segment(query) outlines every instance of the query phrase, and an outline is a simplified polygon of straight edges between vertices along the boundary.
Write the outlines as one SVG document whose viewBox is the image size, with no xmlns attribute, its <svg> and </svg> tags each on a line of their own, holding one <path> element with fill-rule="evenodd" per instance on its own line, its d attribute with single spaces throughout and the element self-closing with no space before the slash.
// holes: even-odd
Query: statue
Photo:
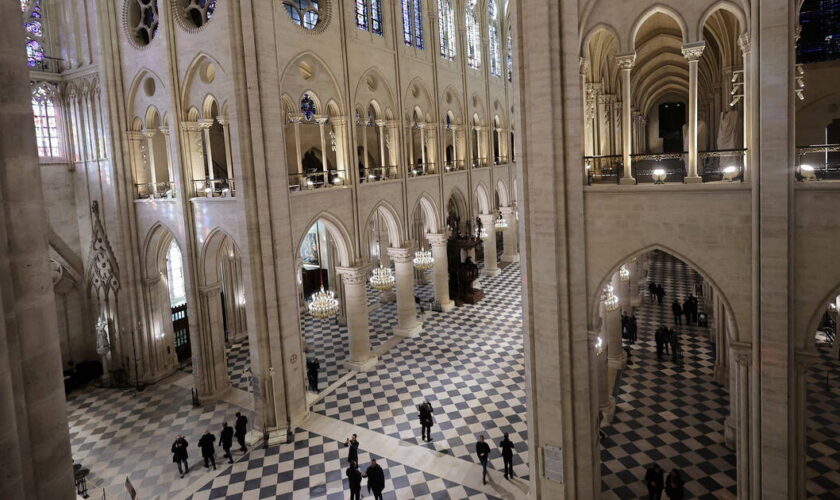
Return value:
<svg viewBox="0 0 840 500">
<path fill-rule="evenodd" d="M 736 146 L 739 135 L 738 127 L 739 113 L 736 111 L 729 110 L 720 112 L 720 124 L 717 135 L 716 146 L 718 150 L 736 149 Z"/>
<path fill-rule="evenodd" d="M 108 322 L 104 315 L 103 315 L 98 318 L 96 325 L 96 333 L 97 345 L 96 350 L 99 355 L 104 356 L 108 355 L 111 350 L 108 327 Z"/>
</svg>

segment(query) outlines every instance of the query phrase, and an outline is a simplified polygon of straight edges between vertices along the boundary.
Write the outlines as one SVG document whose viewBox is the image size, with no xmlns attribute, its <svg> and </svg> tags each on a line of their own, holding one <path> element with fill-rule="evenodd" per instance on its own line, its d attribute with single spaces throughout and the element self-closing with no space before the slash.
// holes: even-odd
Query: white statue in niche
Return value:
<svg viewBox="0 0 840 500">
<path fill-rule="evenodd" d="M 738 111 L 728 110 L 720 112 L 720 125 L 718 129 L 718 133 L 716 143 L 717 150 L 735 149 L 737 146 L 738 134 L 738 123 L 739 115 Z"/>
<path fill-rule="evenodd" d="M 102 356 L 105 356 L 109 354 L 111 349 L 110 344 L 108 328 L 108 322 L 104 315 L 103 315 L 98 318 L 96 325 L 97 353 Z"/>
</svg>

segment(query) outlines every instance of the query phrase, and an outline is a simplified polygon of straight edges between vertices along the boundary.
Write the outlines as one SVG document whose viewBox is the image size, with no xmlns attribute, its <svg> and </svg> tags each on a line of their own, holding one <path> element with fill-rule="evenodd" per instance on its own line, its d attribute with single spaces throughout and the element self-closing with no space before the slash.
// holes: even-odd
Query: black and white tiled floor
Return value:
<svg viewBox="0 0 840 500">
<path fill-rule="evenodd" d="M 840 382 L 837 377 L 840 372 L 840 361 L 831 358 L 832 349 L 830 345 L 825 343 L 817 343 L 817 349 L 820 354 L 821 362 L 809 368 L 806 381 L 807 394 L 806 411 L 806 429 L 807 447 L 806 470 L 806 490 L 809 498 L 825 500 L 840 498 Z"/>
<path fill-rule="evenodd" d="M 676 468 L 681 469 L 688 498 L 734 498 L 736 473 L 734 452 L 724 447 L 723 424 L 729 410 L 728 393 L 714 382 L 714 347 L 708 340 L 707 329 L 693 326 L 675 326 L 670 306 L 675 296 L 681 301 L 690 293 L 695 293 L 698 275 L 680 260 L 656 251 L 652 262 L 649 278 L 663 285 L 666 295 L 662 305 L 649 303 L 646 291 L 636 312 L 639 326 L 638 341 L 631 349 L 631 364 L 622 373 L 617 392 L 615 417 L 610 425 L 604 428 L 606 436 L 601 442 L 602 498 L 642 498 L 648 494 L 643 481 L 646 468 L 656 461 L 667 471 Z M 677 329 L 684 356 L 681 363 L 657 360 L 653 336 L 656 329 L 662 324 Z"/>
</svg>

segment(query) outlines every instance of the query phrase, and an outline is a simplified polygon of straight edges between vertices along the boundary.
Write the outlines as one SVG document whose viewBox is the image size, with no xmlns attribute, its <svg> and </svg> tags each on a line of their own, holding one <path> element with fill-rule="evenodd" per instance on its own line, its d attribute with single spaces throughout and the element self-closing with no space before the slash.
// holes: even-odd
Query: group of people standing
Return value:
<svg viewBox="0 0 840 500">
<path fill-rule="evenodd" d="M 663 352 L 671 356 L 673 361 L 678 362 L 682 357 L 681 346 L 677 332 L 673 329 L 661 325 L 655 332 L 655 341 L 656 345 L 657 359 L 662 360 L 662 356 Z"/>
<path fill-rule="evenodd" d="M 698 300 L 694 295 L 690 294 L 684 301 L 681 306 L 677 298 L 674 298 L 672 305 L 672 311 L 674 318 L 674 323 L 678 325 L 682 324 L 682 316 L 685 316 L 687 325 L 697 324 L 698 320 Z"/>
<path fill-rule="evenodd" d="M 375 500 L 382 500 L 382 493 L 385 487 L 385 478 L 384 471 L 381 466 L 377 463 L 376 459 L 372 459 L 364 474 L 358 469 L 358 455 L 359 443 L 357 439 L 357 435 L 355 434 L 345 440 L 344 445 L 349 448 L 348 453 L 348 467 L 345 474 L 348 479 L 351 500 L 357 500 L 361 498 L 361 487 L 363 478 L 367 478 L 367 484 L 368 492 L 373 494 Z"/>
<path fill-rule="evenodd" d="M 623 311 L 621 317 L 622 338 L 626 340 L 631 344 L 636 343 L 638 330 L 637 319 L 634 313 L 628 315 L 626 311 Z"/>
<path fill-rule="evenodd" d="M 235 437 L 240 447 L 241 452 L 248 452 L 244 442 L 247 431 L 248 418 L 237 411 L 234 427 L 229 426 L 227 422 L 223 422 L 222 428 L 218 440 L 229 463 L 233 463 L 231 449 L 233 445 L 233 438 Z M 172 445 L 171 450 L 181 478 L 189 472 L 188 455 L 188 443 L 183 435 L 178 435 Z M 198 441 L 198 446 L 201 450 L 205 468 L 209 469 L 211 464 L 214 470 L 216 469 L 215 454 L 215 443 L 217 439 L 208 429 Z"/>
<path fill-rule="evenodd" d="M 675 468 L 670 471 L 666 477 L 663 470 L 658 464 L 654 463 L 647 471 L 645 479 L 649 494 L 649 499 L 654 500 L 661 500 L 663 489 L 670 500 L 681 500 L 685 498 L 684 481 L 680 470 Z"/>
<path fill-rule="evenodd" d="M 655 298 L 661 306 L 663 299 L 665 295 L 665 291 L 663 286 L 654 282 L 650 282 L 648 285 L 649 296 L 651 305 L 654 301 Z"/>
</svg>

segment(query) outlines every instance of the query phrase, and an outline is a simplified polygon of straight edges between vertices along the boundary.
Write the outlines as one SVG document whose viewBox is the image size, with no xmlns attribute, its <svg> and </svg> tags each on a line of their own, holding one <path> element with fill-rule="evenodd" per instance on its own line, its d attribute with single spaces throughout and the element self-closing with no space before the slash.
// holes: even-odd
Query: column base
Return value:
<svg viewBox="0 0 840 500">
<path fill-rule="evenodd" d="M 230 391 L 232 387 L 228 380 L 225 386 L 211 393 L 203 394 L 199 392 L 198 397 L 200 403 L 211 401 L 216 401 L 222 398 Z"/>
<path fill-rule="evenodd" d="M 241 342 L 248 338 L 247 330 L 243 332 L 239 332 L 232 336 L 231 336 L 229 340 L 231 344 L 236 344 Z"/>
<path fill-rule="evenodd" d="M 456 307 L 454 301 L 450 300 L 449 301 L 441 303 L 440 304 L 440 305 L 442 312 L 449 312 L 453 311 Z"/>
<path fill-rule="evenodd" d="M 515 263 L 520 261 L 520 256 L 517 252 L 516 254 L 506 255 L 508 254 L 503 254 L 501 257 L 502 262 L 506 262 Z"/>
<path fill-rule="evenodd" d="M 635 178 L 631 177 L 622 177 L 620 180 L 620 185 L 634 185 L 637 183 L 636 182 Z"/>
<path fill-rule="evenodd" d="M 728 369 L 721 365 L 714 365 L 714 378 L 716 382 L 723 387 L 728 388 L 729 376 Z"/>
<path fill-rule="evenodd" d="M 499 268 L 487 269 L 489 268 L 484 268 L 482 272 L 483 275 L 486 276 L 491 277 L 499 275 L 501 271 Z"/>
<path fill-rule="evenodd" d="M 724 425 L 724 445 L 729 449 L 734 451 L 736 447 L 736 430 L 734 424 L 732 423 L 732 419 L 731 415 L 725 418 Z"/>
<path fill-rule="evenodd" d="M 610 424 L 615 414 L 616 406 L 616 402 L 614 397 L 611 394 L 608 398 L 608 402 L 606 406 L 601 407 L 600 410 L 604 416 L 603 423 Z"/>
<path fill-rule="evenodd" d="M 702 183 L 702 178 L 698 176 L 694 176 L 688 177 L 688 176 L 684 178 L 684 183 L 687 184 Z"/>
<path fill-rule="evenodd" d="M 608 358 L 608 367 L 612 369 L 619 370 L 624 370 L 626 367 L 627 357 L 626 352 L 622 351 L 621 356 L 616 358 Z"/>
<path fill-rule="evenodd" d="M 279 429 L 275 429 L 268 432 L 267 445 L 269 446 L 273 446 L 290 442 L 288 429 L 283 428 Z"/>
<path fill-rule="evenodd" d="M 175 365 L 161 371 L 149 374 L 142 378 L 141 382 L 146 385 L 151 385 L 170 376 L 178 371 L 178 367 L 177 362 Z"/>
<path fill-rule="evenodd" d="M 368 371 L 376 366 L 378 360 L 378 356 L 371 354 L 369 358 L 363 361 L 348 361 L 346 365 L 348 369 L 363 372 Z"/>
<path fill-rule="evenodd" d="M 393 331 L 395 335 L 404 337 L 413 338 L 418 337 L 422 332 L 422 322 L 418 322 L 413 325 L 408 327 L 395 327 Z"/>
</svg>

